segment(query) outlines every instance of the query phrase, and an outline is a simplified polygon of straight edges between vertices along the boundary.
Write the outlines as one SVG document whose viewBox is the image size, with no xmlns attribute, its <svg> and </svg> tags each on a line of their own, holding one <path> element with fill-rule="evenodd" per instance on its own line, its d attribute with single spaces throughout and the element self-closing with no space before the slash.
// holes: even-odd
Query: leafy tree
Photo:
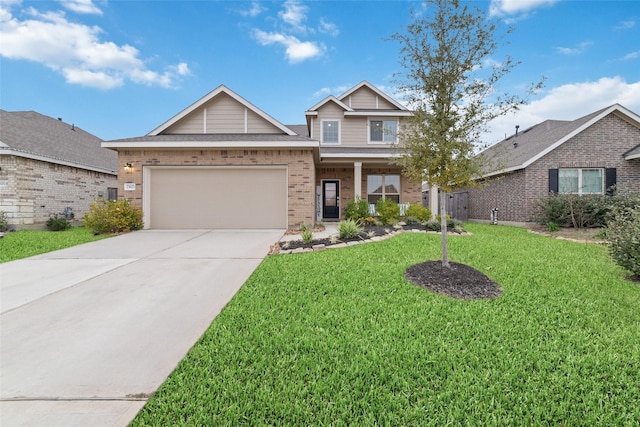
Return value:
<svg viewBox="0 0 640 427">
<path fill-rule="evenodd" d="M 481 175 L 482 158 L 474 156 L 476 145 L 490 120 L 517 109 L 526 102 L 523 97 L 506 94 L 496 95 L 497 83 L 518 64 L 509 57 L 499 62 L 491 58 L 501 45 L 501 40 L 512 31 L 509 27 L 503 34 L 498 32 L 498 22 L 487 18 L 486 13 L 468 3 L 463 5 L 457 0 L 427 0 L 422 14 L 412 13 L 412 21 L 403 33 L 396 33 L 390 38 L 401 43 L 400 62 L 405 71 L 398 76 L 398 87 L 405 94 L 414 114 L 403 126 L 398 136 L 403 152 L 398 161 L 407 175 L 414 180 L 436 186 L 441 190 L 440 207 L 442 238 L 442 266 L 449 266 L 448 258 L 446 216 L 446 194 L 454 189 L 476 185 L 473 178 Z M 532 93 L 542 86 L 542 81 L 531 87 L 527 93 Z"/>
</svg>

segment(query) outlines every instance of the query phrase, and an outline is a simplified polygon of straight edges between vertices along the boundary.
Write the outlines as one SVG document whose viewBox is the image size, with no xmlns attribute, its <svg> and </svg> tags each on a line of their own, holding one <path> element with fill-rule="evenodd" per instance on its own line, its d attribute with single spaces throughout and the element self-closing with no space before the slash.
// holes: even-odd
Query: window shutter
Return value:
<svg viewBox="0 0 640 427">
<path fill-rule="evenodd" d="M 616 185 L 617 173 L 617 172 L 616 168 L 606 168 L 605 171 L 605 184 L 606 194 L 609 195 L 613 195 L 614 191 L 612 187 Z"/>
<path fill-rule="evenodd" d="M 549 192 L 552 193 L 557 193 L 559 188 L 559 170 L 557 169 L 549 169 Z"/>
</svg>

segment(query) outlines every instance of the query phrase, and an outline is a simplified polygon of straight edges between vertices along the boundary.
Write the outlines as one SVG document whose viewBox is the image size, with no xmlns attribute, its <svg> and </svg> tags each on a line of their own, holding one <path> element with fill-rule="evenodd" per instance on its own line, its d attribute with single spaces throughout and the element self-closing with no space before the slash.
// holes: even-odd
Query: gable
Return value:
<svg viewBox="0 0 640 427">
<path fill-rule="evenodd" d="M 367 86 L 363 86 L 341 99 L 344 103 L 354 109 L 372 109 L 399 110 L 396 106 Z"/>
<path fill-rule="evenodd" d="M 295 135 L 295 133 L 266 113 L 258 108 L 223 85 L 221 85 L 147 134 L 149 136 L 184 134 L 239 134 L 257 133 Z"/>
<path fill-rule="evenodd" d="M 220 93 L 215 97 L 189 113 L 160 133 L 161 134 L 197 134 L 201 133 L 222 134 L 233 134 L 250 133 L 283 134 L 282 130 L 256 113 L 256 112 L 225 93 Z"/>
</svg>

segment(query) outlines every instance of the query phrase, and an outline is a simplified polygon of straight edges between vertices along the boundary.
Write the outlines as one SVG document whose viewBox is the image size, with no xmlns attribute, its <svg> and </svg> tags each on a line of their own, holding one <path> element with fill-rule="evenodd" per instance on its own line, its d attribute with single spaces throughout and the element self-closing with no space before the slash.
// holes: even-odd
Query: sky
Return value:
<svg viewBox="0 0 640 427">
<path fill-rule="evenodd" d="M 364 80 L 395 97 L 397 74 L 403 72 L 399 59 L 400 45 L 389 37 L 404 30 L 411 21 L 411 12 L 429 14 L 418 0 L 387 0 L 187 1 L 69 0 L 47 1 L 0 0 L 0 108 L 10 111 L 33 110 L 77 126 L 105 140 L 143 136 L 222 84 L 284 124 L 304 124 L 304 112 L 330 94 L 337 96 Z M 499 92 L 523 95 L 528 86 L 544 78 L 545 85 L 518 113 L 494 120 L 482 140 L 490 145 L 513 133 L 517 124 L 521 130 L 547 119 L 573 120 L 617 102 L 640 115 L 640 1 L 542 0 L 489 0 L 472 2 L 491 19 L 497 19 L 500 32 L 510 25 L 515 30 L 490 60 L 499 62 L 510 56 L 521 63 L 498 84 Z"/>
</svg>

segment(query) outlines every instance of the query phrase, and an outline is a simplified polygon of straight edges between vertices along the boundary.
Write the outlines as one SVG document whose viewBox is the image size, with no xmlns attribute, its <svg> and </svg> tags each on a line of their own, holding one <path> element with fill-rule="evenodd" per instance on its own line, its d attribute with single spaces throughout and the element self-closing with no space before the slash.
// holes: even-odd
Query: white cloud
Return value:
<svg viewBox="0 0 640 427">
<path fill-rule="evenodd" d="M 336 36 L 340 34 L 338 27 L 333 23 L 325 21 L 323 17 L 320 20 L 319 27 L 319 31 L 323 33 L 328 34 L 335 37 Z"/>
<path fill-rule="evenodd" d="M 640 51 L 635 51 L 625 55 L 622 59 L 623 60 L 631 60 L 636 59 L 640 57 Z"/>
<path fill-rule="evenodd" d="M 149 70 L 144 62 L 139 56 L 140 52 L 135 47 L 128 45 L 118 45 L 113 42 L 100 40 L 103 30 L 97 26 L 89 26 L 69 21 L 63 12 L 51 12 L 41 13 L 30 7 L 27 11 L 31 19 L 20 20 L 11 15 L 10 9 L 1 9 L 0 14 L 0 55 L 6 58 L 18 60 L 27 60 L 39 63 L 62 74 L 68 83 L 82 85 L 106 90 L 123 85 L 126 80 L 149 85 L 158 85 L 164 87 L 171 87 L 178 76 L 188 74 L 188 66 L 183 63 L 173 67 L 162 73 Z"/>
<path fill-rule="evenodd" d="M 489 132 L 483 139 L 490 144 L 495 143 L 514 133 L 516 125 L 520 125 L 520 131 L 549 119 L 554 120 L 574 120 L 608 106 L 618 103 L 635 112 L 640 114 L 640 81 L 628 83 L 620 77 L 605 77 L 595 81 L 568 84 L 553 88 L 543 97 L 524 106 L 514 115 L 503 116 L 490 123 Z"/>
<path fill-rule="evenodd" d="M 614 30 L 628 30 L 634 28 L 636 21 L 635 19 L 629 19 L 631 20 L 626 20 L 621 22 L 614 27 Z"/>
<path fill-rule="evenodd" d="M 252 1 L 251 4 L 251 8 L 246 10 L 242 10 L 238 12 L 243 16 L 252 17 L 253 17 L 257 16 L 265 10 L 266 9 L 262 7 L 258 1 Z"/>
<path fill-rule="evenodd" d="M 307 18 L 308 7 L 303 5 L 297 0 L 287 0 L 284 4 L 284 10 L 278 13 L 279 17 L 294 30 L 303 33 L 307 31 L 307 29 L 304 23 Z"/>
<path fill-rule="evenodd" d="M 98 8 L 94 3 L 93 5 L 93 0 L 59 0 L 60 3 L 66 8 L 74 12 L 82 14 L 95 14 L 102 15 L 102 10 Z"/>
<path fill-rule="evenodd" d="M 345 84 L 333 87 L 324 87 L 315 92 L 312 96 L 315 99 L 324 98 L 330 95 L 338 96 L 342 94 L 353 87 L 355 85 L 348 83 L 350 84 Z"/>
<path fill-rule="evenodd" d="M 495 16 L 512 15 L 520 13 L 525 13 L 537 7 L 553 5 L 558 0 L 492 0 L 489 8 L 491 16 Z"/>
<path fill-rule="evenodd" d="M 592 43 L 594 42 L 587 41 L 581 43 L 574 47 L 568 48 L 570 47 L 555 47 L 555 50 L 559 53 L 563 54 L 564 55 L 578 55 L 584 53 L 587 49 L 589 47 L 594 44 Z"/>
<path fill-rule="evenodd" d="M 302 41 L 293 36 L 277 33 L 269 33 L 256 29 L 253 34 L 257 41 L 263 45 L 279 44 L 286 47 L 286 57 L 290 63 L 297 63 L 309 59 L 322 56 L 326 49 L 323 45 L 316 42 Z"/>
</svg>

